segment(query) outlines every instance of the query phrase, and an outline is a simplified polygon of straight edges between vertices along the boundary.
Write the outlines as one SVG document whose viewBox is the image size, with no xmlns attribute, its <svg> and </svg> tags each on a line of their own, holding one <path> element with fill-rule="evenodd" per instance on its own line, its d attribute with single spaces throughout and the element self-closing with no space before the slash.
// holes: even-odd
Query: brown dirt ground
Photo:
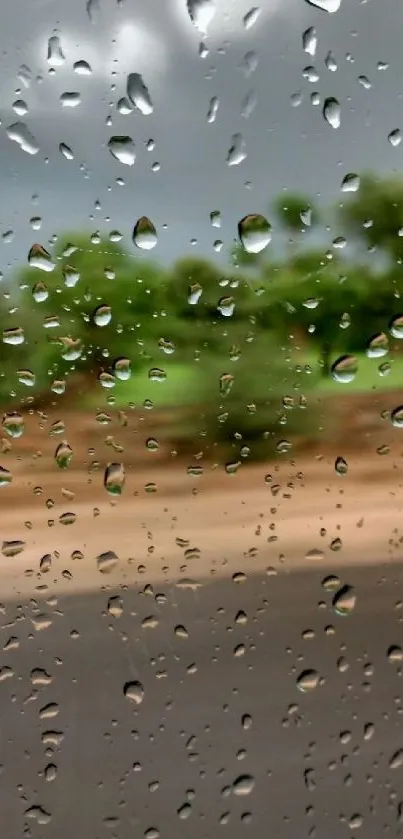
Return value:
<svg viewBox="0 0 403 839">
<path fill-rule="evenodd" d="M 127 423 L 122 425 L 122 417 L 113 412 L 108 426 L 100 425 L 92 414 L 65 410 L 26 414 L 26 433 L 17 440 L 4 439 L 0 464 L 13 473 L 12 485 L 0 489 L 1 519 L 1 540 L 23 540 L 26 548 L 12 559 L 0 555 L 1 584 L 4 597 L 43 591 L 64 591 L 132 581 L 193 580 L 192 586 L 214 574 L 287 571 L 316 561 L 308 556 L 312 549 L 321 550 L 324 574 L 336 566 L 397 560 L 402 559 L 403 433 L 379 415 L 397 405 L 397 392 L 368 397 L 353 397 L 335 401 L 330 413 L 332 424 L 325 427 L 321 444 L 296 443 L 294 454 L 269 462 L 241 466 L 235 475 L 229 476 L 222 466 L 209 461 L 174 457 L 164 434 L 164 421 L 169 424 L 171 417 L 150 420 L 139 412 L 127 412 Z M 111 500 L 103 486 L 103 470 L 108 461 L 123 461 L 127 473 L 122 497 Z M 71 467 L 60 471 L 54 460 L 54 449 L 63 438 L 69 441 L 74 453 Z M 120 559 L 115 570 L 108 576 L 98 573 L 95 556 L 105 550 L 114 550 Z M 334 464 L 337 455 L 343 455 L 348 463 L 348 473 L 342 477 L 335 473 Z M 39 560 L 46 552 L 52 555 L 52 568 L 47 574 L 39 574 Z M 159 452 L 148 452 L 144 441 L 154 433 L 161 442 Z M 65 433 L 52 438 L 49 431 L 55 419 L 64 419 Z M 187 473 L 188 465 L 203 465 L 203 474 L 198 478 Z M 58 518 L 65 512 L 74 513 L 74 523 L 64 526 Z M 81 551 L 83 559 L 70 559 L 73 551 Z M 154 493 L 146 490 L 148 484 L 154 484 Z"/>
</svg>

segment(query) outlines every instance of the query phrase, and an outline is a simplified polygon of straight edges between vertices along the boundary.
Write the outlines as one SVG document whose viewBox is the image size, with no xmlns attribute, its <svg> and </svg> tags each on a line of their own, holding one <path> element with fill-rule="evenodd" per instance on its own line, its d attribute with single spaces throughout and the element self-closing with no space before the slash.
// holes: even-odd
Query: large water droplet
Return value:
<svg viewBox="0 0 403 839">
<path fill-rule="evenodd" d="M 314 27 L 310 27 L 306 30 L 305 30 L 302 36 L 302 44 L 304 51 L 312 57 L 314 57 L 316 52 L 318 39 L 317 38 L 316 30 Z"/>
<path fill-rule="evenodd" d="M 93 314 L 93 319 L 95 324 L 99 327 L 104 327 L 108 325 L 111 321 L 112 317 L 112 312 L 110 306 L 102 304 L 96 308 Z"/>
<path fill-rule="evenodd" d="M 122 381 L 127 381 L 131 376 L 131 363 L 129 358 L 122 357 L 115 360 L 113 364 L 113 372 L 116 378 Z"/>
<path fill-rule="evenodd" d="M 45 248 L 39 244 L 33 244 L 28 255 L 28 262 L 31 267 L 37 268 L 47 272 L 51 272 L 54 270 L 55 266 L 51 256 Z"/>
<path fill-rule="evenodd" d="M 265 217 L 259 214 L 251 214 L 244 217 L 238 224 L 238 234 L 244 248 L 249 253 L 258 254 L 264 250 L 271 240 L 271 226 Z"/>
<path fill-rule="evenodd" d="M 73 456 L 73 450 L 67 442 L 64 441 L 57 446 L 55 453 L 55 460 L 60 469 L 65 469 L 69 466 Z"/>
<path fill-rule="evenodd" d="M 109 463 L 106 467 L 104 475 L 104 487 L 110 495 L 117 496 L 121 494 L 123 490 L 125 481 L 125 474 L 124 465 L 121 463 Z"/>
<path fill-rule="evenodd" d="M 108 149 L 114 158 L 123 164 L 131 166 L 134 164 L 136 158 L 134 141 L 128 136 L 112 136 L 108 143 Z"/>
<path fill-rule="evenodd" d="M 323 108 L 323 114 L 324 118 L 331 127 L 335 129 L 339 128 L 341 123 L 341 112 L 340 105 L 337 99 L 330 97 L 325 100 Z"/>
<path fill-rule="evenodd" d="M 250 29 L 257 21 L 261 13 L 261 9 L 258 7 L 253 7 L 243 16 L 243 25 L 246 30 Z"/>
<path fill-rule="evenodd" d="M 342 192 L 354 192 L 358 191 L 360 184 L 360 180 L 359 176 L 355 173 L 347 173 L 343 179 L 341 186 Z"/>
<path fill-rule="evenodd" d="M 23 344 L 25 339 L 24 331 L 22 327 L 18 326 L 16 327 L 8 328 L 3 331 L 3 343 L 15 346 Z"/>
<path fill-rule="evenodd" d="M 255 783 L 255 778 L 251 775 L 241 775 L 237 777 L 233 783 L 233 791 L 234 795 L 239 796 L 244 796 L 249 795 L 252 791 L 254 787 Z"/>
<path fill-rule="evenodd" d="M 7 135 L 10 139 L 18 144 L 22 150 L 31 155 L 37 154 L 39 150 L 39 146 L 35 138 L 24 123 L 20 122 L 16 122 L 6 128 Z"/>
<path fill-rule="evenodd" d="M 109 550 L 98 555 L 97 560 L 97 567 L 100 572 L 104 574 L 109 573 L 117 566 L 118 562 L 118 557 L 113 551 Z"/>
<path fill-rule="evenodd" d="M 139 218 L 134 227 L 132 238 L 135 245 L 140 248 L 146 250 L 151 250 L 157 245 L 157 238 L 156 229 L 150 219 L 144 216 Z"/>
<path fill-rule="evenodd" d="M 318 686 L 319 682 L 319 675 L 317 671 L 313 669 L 306 669 L 298 676 L 297 681 L 297 686 L 300 691 L 305 692 L 310 692 Z"/>
<path fill-rule="evenodd" d="M 334 13 L 338 11 L 341 5 L 342 0 L 307 0 L 308 4 L 309 4 L 317 8 L 325 11 L 329 13 Z"/>
<path fill-rule="evenodd" d="M 377 358 L 382 357 L 388 353 L 389 346 L 388 341 L 387 335 L 382 332 L 371 337 L 369 341 L 367 346 L 366 353 L 369 358 Z"/>
<path fill-rule="evenodd" d="M 187 0 L 187 7 L 190 18 L 195 27 L 202 33 L 206 33 L 209 25 L 215 14 L 216 8 L 215 0 Z"/>
<path fill-rule="evenodd" d="M 57 66 L 61 66 L 65 60 L 65 56 L 63 52 L 60 39 L 58 35 L 54 35 L 49 38 L 48 42 L 47 57 L 47 62 L 54 67 Z"/>
<path fill-rule="evenodd" d="M 15 439 L 21 437 L 24 432 L 24 420 L 21 414 L 14 412 L 4 414 L 2 422 L 2 426 L 5 432 L 11 437 Z"/>
<path fill-rule="evenodd" d="M 333 602 L 333 606 L 338 615 L 346 616 L 352 612 L 356 603 L 356 595 L 353 587 L 349 585 L 345 585 L 334 595 Z"/>
<path fill-rule="evenodd" d="M 140 705 L 144 698 L 144 688 L 140 681 L 134 680 L 125 683 L 123 691 L 125 697 L 135 704 Z"/>
<path fill-rule="evenodd" d="M 33 297 L 36 303 L 40 303 L 46 301 L 49 295 L 48 287 L 42 282 L 40 281 L 34 285 L 32 292 Z"/>
<path fill-rule="evenodd" d="M 153 113 L 153 104 L 147 87 L 141 75 L 137 73 L 130 73 L 127 79 L 127 95 L 130 101 L 144 116 Z"/>
<path fill-rule="evenodd" d="M 349 355 L 340 356 L 332 365 L 331 370 L 332 377 L 336 382 L 346 384 L 352 382 L 356 375 L 358 368 L 358 363 L 356 357 Z"/>
<path fill-rule="evenodd" d="M 230 166 L 239 165 L 247 157 L 246 146 L 245 141 L 241 133 L 237 133 L 232 136 L 230 147 L 227 156 L 227 164 Z"/>
</svg>

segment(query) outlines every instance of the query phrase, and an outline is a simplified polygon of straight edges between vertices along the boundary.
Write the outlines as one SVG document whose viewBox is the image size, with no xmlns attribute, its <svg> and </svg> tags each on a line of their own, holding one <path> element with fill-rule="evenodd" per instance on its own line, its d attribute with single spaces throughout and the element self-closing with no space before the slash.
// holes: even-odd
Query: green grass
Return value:
<svg viewBox="0 0 403 839">
<path fill-rule="evenodd" d="M 358 362 L 358 369 L 354 378 L 350 383 L 344 384 L 334 381 L 331 377 L 327 378 L 318 375 L 316 388 L 325 394 L 334 395 L 338 393 L 362 393 L 381 390 L 398 389 L 403 387 L 403 355 L 393 355 L 375 359 L 370 359 L 363 353 L 353 353 Z M 321 369 L 316 355 L 310 355 L 304 358 L 304 363 L 309 363 L 315 374 L 320 374 Z M 387 361 L 390 363 L 390 372 L 386 375 L 380 375 L 379 366 Z M 332 360 L 336 360 L 336 354 Z"/>
<path fill-rule="evenodd" d="M 189 364 L 169 363 L 163 366 L 167 374 L 165 381 L 150 381 L 148 374 L 148 368 L 144 368 L 139 371 L 133 369 L 131 377 L 128 381 L 118 381 L 113 389 L 104 389 L 100 384 L 91 391 L 85 399 L 84 403 L 86 407 L 105 406 L 109 397 L 113 397 L 115 406 L 119 408 L 124 408 L 132 404 L 140 408 L 146 400 L 150 400 L 156 408 L 163 408 L 191 404 L 197 401 L 198 385 L 198 369 L 196 363 Z"/>
</svg>

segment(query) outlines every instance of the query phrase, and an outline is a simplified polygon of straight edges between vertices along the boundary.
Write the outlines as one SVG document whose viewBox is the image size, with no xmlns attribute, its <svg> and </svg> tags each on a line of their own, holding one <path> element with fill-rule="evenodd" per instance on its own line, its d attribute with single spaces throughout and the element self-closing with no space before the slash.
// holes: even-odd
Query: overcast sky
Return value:
<svg viewBox="0 0 403 839">
<path fill-rule="evenodd" d="M 46 244 L 50 236 L 64 229 L 122 231 L 124 245 L 131 249 L 130 235 L 137 217 L 149 215 L 158 230 L 158 243 L 151 255 L 164 262 L 186 252 L 214 256 L 213 241 L 221 237 L 225 254 L 229 252 L 239 219 L 249 212 L 268 212 L 269 201 L 282 190 L 306 192 L 330 204 L 343 199 L 339 186 L 345 173 L 369 169 L 402 172 L 403 144 L 393 147 L 387 137 L 392 130 L 403 127 L 403 61 L 401 45 L 403 14 L 402 0 L 343 0 L 337 13 L 329 14 L 302 0 L 218 0 L 205 38 L 192 23 L 184 0 L 92 0 L 91 20 L 84 0 L 13 0 L 2 19 L 0 156 L 2 177 L 0 235 L 14 230 L 0 245 L 2 271 L 25 258 L 33 241 Z M 141 73 L 155 108 L 151 114 L 119 113 L 116 102 L 125 95 L 128 73 Z M 137 155 L 133 167 L 114 160 L 106 145 L 112 135 L 131 135 Z M 15 122 L 24 122 L 40 148 L 34 156 L 21 149 L 6 131 Z M 340 100 L 341 126 L 335 130 L 323 119 L 322 106 L 328 96 Z M 239 165 L 227 166 L 227 156 L 234 133 L 243 135 L 247 156 Z M 302 32 L 313 25 L 319 40 L 314 58 L 302 50 Z M 57 34 L 65 58 L 60 64 L 47 60 L 48 39 Z M 79 92 L 81 102 L 75 107 L 63 107 L 59 97 L 66 92 Z M 257 68 L 247 76 L 242 64 L 245 53 L 256 53 Z M 247 29 L 242 20 L 254 4 L 261 10 L 255 23 Z M 209 213 L 218 208 L 222 214 L 222 230 L 211 227 Z M 79 76 L 72 67 L 76 61 L 87 61 L 93 72 Z M 242 104 L 249 93 L 256 106 L 247 119 L 242 114 Z M 208 123 L 207 114 L 212 96 L 219 100 L 215 122 Z M 313 83 L 303 77 L 303 69 L 311 65 L 320 77 Z M 61 142 L 71 148 L 75 158 L 67 161 L 58 149 Z M 23 99 L 28 109 L 26 114 L 16 113 L 12 103 Z M 41 231 L 31 230 L 30 217 L 42 217 Z M 332 72 L 324 62 L 330 50 L 338 68 Z M 32 78 L 22 83 L 19 70 L 25 64 Z M 205 58 L 198 55 L 201 40 L 209 51 Z M 320 104 L 312 105 L 311 94 L 318 92 Z M 364 75 L 372 86 L 368 88 L 358 81 Z M 150 151 L 145 146 L 151 138 L 156 145 Z"/>
</svg>

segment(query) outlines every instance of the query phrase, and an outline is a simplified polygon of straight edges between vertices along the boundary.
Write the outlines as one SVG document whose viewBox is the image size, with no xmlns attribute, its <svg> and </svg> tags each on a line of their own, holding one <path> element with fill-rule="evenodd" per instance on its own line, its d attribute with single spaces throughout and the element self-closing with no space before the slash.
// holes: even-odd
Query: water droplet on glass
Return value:
<svg viewBox="0 0 403 839">
<path fill-rule="evenodd" d="M 73 266 L 65 265 L 62 270 L 63 279 L 64 283 L 67 288 L 74 288 L 80 278 L 80 275 Z"/>
<path fill-rule="evenodd" d="M 354 192 L 358 191 L 360 184 L 360 179 L 358 175 L 354 173 L 347 173 L 343 179 L 341 186 L 342 192 Z"/>
<path fill-rule="evenodd" d="M 125 471 L 123 463 L 110 463 L 105 467 L 104 480 L 104 487 L 110 495 L 116 496 L 121 495 L 124 487 L 125 479 Z"/>
<path fill-rule="evenodd" d="M 368 343 L 366 351 L 366 355 L 370 358 L 377 358 L 382 357 L 388 353 L 389 346 L 388 341 L 387 335 L 382 332 L 372 336 Z"/>
<path fill-rule="evenodd" d="M 22 327 L 14 327 L 3 330 L 3 343 L 15 346 L 20 345 L 24 342 L 25 338 L 24 331 Z"/>
<path fill-rule="evenodd" d="M 342 0 L 307 0 L 308 4 L 313 6 L 321 10 L 323 10 L 329 13 L 334 13 L 338 11 L 341 5 Z"/>
<path fill-rule="evenodd" d="M 140 705 L 144 698 L 144 687 L 139 681 L 135 680 L 136 681 L 130 681 L 125 683 L 123 691 L 125 697 L 135 704 Z"/>
<path fill-rule="evenodd" d="M 397 645 L 393 645 L 388 648 L 387 654 L 388 660 L 392 663 L 399 663 L 403 661 L 403 649 Z"/>
<path fill-rule="evenodd" d="M 300 673 L 297 679 L 297 685 L 298 689 L 302 692 L 310 692 L 318 686 L 319 682 L 319 675 L 317 671 L 313 669 L 306 669 Z"/>
<path fill-rule="evenodd" d="M 340 127 L 341 121 L 341 112 L 340 105 L 337 99 L 330 97 L 325 100 L 323 108 L 323 116 L 326 121 L 332 128 L 336 129 Z"/>
<path fill-rule="evenodd" d="M 60 95 L 60 100 L 62 107 L 67 108 L 74 108 L 78 106 L 81 102 L 81 97 L 79 92 L 75 91 L 65 91 Z"/>
<path fill-rule="evenodd" d="M 401 129 L 394 129 L 389 133 L 388 138 L 389 143 L 394 147 L 395 147 L 399 146 L 402 140 L 402 134 L 400 130 Z"/>
<path fill-rule="evenodd" d="M 250 29 L 257 21 L 261 13 L 261 9 L 258 7 L 253 7 L 243 16 L 243 25 L 246 30 Z"/>
<path fill-rule="evenodd" d="M 11 472 L 7 469 L 1 466 L 0 467 L 0 487 L 5 487 L 10 485 L 13 477 Z"/>
<path fill-rule="evenodd" d="M 216 118 L 219 106 L 219 99 L 214 95 L 210 100 L 206 118 L 208 123 L 213 124 Z"/>
<path fill-rule="evenodd" d="M 302 38 L 302 42 L 303 50 L 312 57 L 314 57 L 316 52 L 318 40 L 317 37 L 316 30 L 314 27 L 310 27 L 303 32 Z"/>
<path fill-rule="evenodd" d="M 398 315 L 394 316 L 391 320 L 389 324 L 389 330 L 392 336 L 397 339 L 402 340 L 403 338 L 403 313 Z"/>
<path fill-rule="evenodd" d="M 113 617 L 118 618 L 122 616 L 123 610 L 123 603 L 121 597 L 116 595 L 109 598 L 107 606 L 108 615 L 109 613 Z"/>
<path fill-rule="evenodd" d="M 2 422 L 2 426 L 5 432 L 11 437 L 15 439 L 21 437 L 24 432 L 24 420 L 21 414 L 14 412 L 4 414 Z"/>
<path fill-rule="evenodd" d="M 46 301 L 49 295 L 49 292 L 47 287 L 41 280 L 34 285 L 32 292 L 33 297 L 36 303 L 40 303 Z"/>
<path fill-rule="evenodd" d="M 189 288 L 188 295 L 188 303 L 191 305 L 196 305 L 201 297 L 203 290 L 201 285 L 197 283 L 193 283 Z"/>
<path fill-rule="evenodd" d="M 105 327 L 111 322 L 112 314 L 111 308 L 107 304 L 102 304 L 96 308 L 93 314 L 93 320 L 95 324 L 99 327 Z"/>
<path fill-rule="evenodd" d="M 356 603 L 356 597 L 354 587 L 347 585 L 345 585 L 335 593 L 333 600 L 333 606 L 338 615 L 345 616 L 352 612 Z"/>
<path fill-rule="evenodd" d="M 62 155 L 68 160 L 73 160 L 74 158 L 74 154 L 72 150 L 69 146 L 62 142 L 59 145 L 59 150 Z"/>
<path fill-rule="evenodd" d="M 31 155 L 37 154 L 39 150 L 39 146 L 33 134 L 30 132 L 25 123 L 21 122 L 17 122 L 7 127 L 6 132 L 9 139 L 17 143 L 23 151 Z"/>
<path fill-rule="evenodd" d="M 54 35 L 49 38 L 48 42 L 47 57 L 47 62 L 53 66 L 60 66 L 64 64 L 65 58 L 62 48 L 59 36 Z"/>
<path fill-rule="evenodd" d="M 187 7 L 190 19 L 194 25 L 202 34 L 206 33 L 209 25 L 215 15 L 216 7 L 215 0 L 187 0 Z"/>
<path fill-rule="evenodd" d="M 233 297 L 222 297 L 219 301 L 217 305 L 217 309 L 223 317 L 232 317 L 235 307 L 235 302 Z"/>
<path fill-rule="evenodd" d="M 131 166 L 134 164 L 136 158 L 134 141 L 128 136 L 112 136 L 108 142 L 108 148 L 112 156 L 117 160 L 123 164 Z"/>
<path fill-rule="evenodd" d="M 251 214 L 244 217 L 238 224 L 238 234 L 241 242 L 245 250 L 249 253 L 257 254 L 263 251 L 271 241 L 271 226 L 265 217 L 259 214 Z"/>
<path fill-rule="evenodd" d="M 335 465 L 335 469 L 336 473 L 343 476 L 343 475 L 347 474 L 348 469 L 348 465 L 346 460 L 343 457 L 339 456 L 336 458 Z"/>
<path fill-rule="evenodd" d="M 36 383 L 36 377 L 33 371 L 26 369 L 19 369 L 16 373 L 17 378 L 19 382 L 27 387 L 34 387 Z"/>
<path fill-rule="evenodd" d="M 74 63 L 73 68 L 76 73 L 80 75 L 91 75 L 92 71 L 91 67 L 87 61 L 83 60 L 79 60 Z"/>
<path fill-rule="evenodd" d="M 135 108 L 140 111 L 144 116 L 153 113 L 153 104 L 147 87 L 141 75 L 137 73 L 130 73 L 127 79 L 127 85 L 126 89 L 128 98 Z"/>
<path fill-rule="evenodd" d="M 73 450 L 67 442 L 63 441 L 64 442 L 60 443 L 56 449 L 54 457 L 57 464 L 61 469 L 65 469 L 69 466 L 73 456 Z"/>
<path fill-rule="evenodd" d="M 237 777 L 233 783 L 233 794 L 237 796 L 244 796 L 249 795 L 252 791 L 254 787 L 255 783 L 255 778 L 251 775 L 241 775 Z"/>
<path fill-rule="evenodd" d="M 28 262 L 31 267 L 37 268 L 46 272 L 53 272 L 55 265 L 52 260 L 51 256 L 41 244 L 34 244 L 30 249 L 28 256 Z"/>
<path fill-rule="evenodd" d="M 132 237 L 135 245 L 140 248 L 146 250 L 151 250 L 157 245 L 157 236 L 155 227 L 148 217 L 142 216 L 135 224 Z"/>
<path fill-rule="evenodd" d="M 400 768 L 403 764 L 403 749 L 400 749 L 396 751 L 395 752 L 390 759 L 389 764 L 389 768 L 394 770 Z"/>
<path fill-rule="evenodd" d="M 97 560 L 97 567 L 100 572 L 104 574 L 109 573 L 117 566 L 118 562 L 118 557 L 113 551 L 109 550 L 98 555 Z"/>
<path fill-rule="evenodd" d="M 232 136 L 230 147 L 227 156 L 227 164 L 230 166 L 239 165 L 247 157 L 245 141 L 241 133 L 237 133 Z"/>
<path fill-rule="evenodd" d="M 129 358 L 122 357 L 115 360 L 113 364 L 113 370 L 114 376 L 118 379 L 122 381 L 126 381 L 130 379 L 131 375 L 131 363 Z"/>
<path fill-rule="evenodd" d="M 401 405 L 393 409 L 390 416 L 391 420 L 393 426 L 397 428 L 403 428 L 403 406 Z"/>
<path fill-rule="evenodd" d="M 357 360 L 354 356 L 344 355 L 339 358 L 332 364 L 331 371 L 332 377 L 336 382 L 346 384 L 352 382 L 356 375 L 358 368 L 358 364 Z"/>
</svg>

